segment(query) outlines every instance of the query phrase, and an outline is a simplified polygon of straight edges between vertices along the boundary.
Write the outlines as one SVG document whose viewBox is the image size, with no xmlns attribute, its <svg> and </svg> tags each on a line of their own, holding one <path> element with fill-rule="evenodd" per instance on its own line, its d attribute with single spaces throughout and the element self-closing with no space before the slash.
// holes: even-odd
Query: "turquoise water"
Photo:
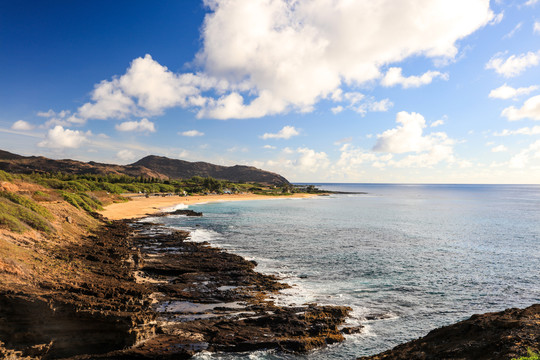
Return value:
<svg viewBox="0 0 540 360">
<path fill-rule="evenodd" d="M 424 335 L 432 329 L 464 319 L 475 313 L 498 311 L 511 307 L 524 307 L 540 301 L 540 186 L 476 185 L 386 185 L 364 184 L 319 184 L 320 188 L 339 191 L 365 191 L 367 195 L 335 195 L 299 200 L 286 199 L 219 203 L 191 206 L 190 208 L 205 213 L 203 218 L 171 217 L 164 220 L 168 225 L 191 230 L 195 241 L 208 241 L 215 245 L 257 261 L 259 271 L 279 275 L 294 287 L 276 300 L 287 303 L 313 302 L 351 306 L 354 310 L 350 323 L 366 325 L 363 334 L 346 337 L 348 341 L 305 356 L 297 356 L 260 352 L 249 354 L 203 354 L 198 358 L 249 359 L 279 359 L 298 358 L 321 359 L 348 359 L 380 352 L 401 343 Z"/>
</svg>

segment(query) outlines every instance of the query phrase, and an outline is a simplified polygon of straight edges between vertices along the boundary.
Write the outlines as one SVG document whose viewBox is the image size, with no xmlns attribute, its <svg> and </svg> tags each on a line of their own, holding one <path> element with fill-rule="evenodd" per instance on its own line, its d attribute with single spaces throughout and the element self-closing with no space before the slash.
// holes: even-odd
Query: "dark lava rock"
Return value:
<svg viewBox="0 0 540 360">
<path fill-rule="evenodd" d="M 193 210 L 184 209 L 180 209 L 172 212 L 163 212 L 151 215 L 154 217 L 161 217 L 173 215 L 183 215 L 193 217 L 198 217 L 203 216 L 203 212 L 197 212 Z"/>
<path fill-rule="evenodd" d="M 341 332 L 344 334 L 357 334 L 362 332 L 363 326 L 356 326 L 352 327 L 346 327 L 341 329 Z"/>
<path fill-rule="evenodd" d="M 365 360 L 381 360 L 385 359 L 408 360 L 420 359 L 427 360 L 444 359 L 479 360 L 498 359 L 502 360 L 518 358 L 527 354 L 527 348 L 536 352 L 540 351 L 540 304 L 536 304 L 524 309 L 511 308 L 501 312 L 475 315 L 468 319 L 455 324 L 437 329 L 430 332 L 424 337 L 398 346 L 381 354 L 358 358 Z"/>
</svg>

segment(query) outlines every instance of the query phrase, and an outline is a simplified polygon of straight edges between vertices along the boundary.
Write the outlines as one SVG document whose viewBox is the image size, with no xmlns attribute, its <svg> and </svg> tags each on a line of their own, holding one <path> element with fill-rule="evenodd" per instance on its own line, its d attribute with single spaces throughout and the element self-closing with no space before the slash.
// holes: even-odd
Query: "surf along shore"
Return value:
<svg viewBox="0 0 540 360">
<path fill-rule="evenodd" d="M 307 198 L 314 194 L 298 194 L 277 197 L 249 194 L 227 195 L 148 197 L 137 197 L 127 202 L 110 205 L 100 212 L 110 221 L 107 232 L 127 234 L 127 242 L 133 249 L 131 266 L 136 283 L 144 287 L 146 296 L 153 302 L 149 309 L 153 314 L 154 332 L 125 349 L 113 351 L 100 356 L 119 358 L 188 358 L 198 351 L 247 351 L 269 349 L 290 352 L 305 352 L 344 340 L 343 333 L 361 332 L 361 326 L 345 327 L 343 325 L 351 309 L 343 306 L 320 306 L 316 304 L 294 304 L 290 306 L 278 306 L 268 297 L 289 286 L 273 276 L 261 274 L 255 271 L 256 263 L 204 243 L 191 242 L 189 232 L 169 229 L 159 224 L 140 221 L 142 215 L 165 216 L 172 214 L 191 216 L 205 216 L 187 209 L 163 213 L 163 208 L 200 203 L 224 201 L 266 200 L 288 198 Z M 149 322 L 147 318 L 144 322 L 146 327 Z"/>
</svg>

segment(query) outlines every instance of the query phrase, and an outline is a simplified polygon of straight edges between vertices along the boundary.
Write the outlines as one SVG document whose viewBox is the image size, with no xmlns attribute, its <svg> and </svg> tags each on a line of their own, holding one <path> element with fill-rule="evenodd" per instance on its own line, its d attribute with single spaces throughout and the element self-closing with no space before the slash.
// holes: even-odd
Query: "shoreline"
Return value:
<svg viewBox="0 0 540 360">
<path fill-rule="evenodd" d="M 279 196 L 248 194 L 201 195 L 187 196 L 180 196 L 176 195 L 170 196 L 151 196 L 147 198 L 139 195 L 132 195 L 124 196 L 130 200 L 127 202 L 115 203 L 105 206 L 103 210 L 97 212 L 109 220 L 116 220 L 140 218 L 156 214 L 162 212 L 164 208 L 182 204 L 187 205 L 191 205 L 203 203 L 239 201 L 264 200 L 287 199 L 298 199 L 315 197 L 321 194 L 315 194 L 299 193 L 297 194 Z"/>
</svg>

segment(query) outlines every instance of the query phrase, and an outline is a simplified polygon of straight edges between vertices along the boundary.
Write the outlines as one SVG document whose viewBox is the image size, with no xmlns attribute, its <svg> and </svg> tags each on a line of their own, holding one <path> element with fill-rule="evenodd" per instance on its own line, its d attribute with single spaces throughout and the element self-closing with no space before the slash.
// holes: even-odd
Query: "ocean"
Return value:
<svg viewBox="0 0 540 360">
<path fill-rule="evenodd" d="M 207 241 L 214 245 L 256 261 L 260 272 L 278 275 L 293 287 L 277 297 L 276 302 L 301 304 L 309 302 L 349 306 L 354 309 L 348 324 L 366 326 L 361 334 L 347 335 L 345 342 L 303 356 L 269 352 L 234 354 L 199 354 L 198 359 L 351 359 L 384 351 L 401 343 L 426 335 L 430 330 L 465 319 L 473 314 L 503 310 L 512 307 L 525 307 L 540 301 L 540 185 L 420 185 L 368 184 L 315 184 L 322 189 L 346 192 L 364 192 L 368 194 L 338 194 L 305 199 L 283 199 L 202 204 L 188 207 L 205 215 L 201 218 L 174 216 L 158 219 L 171 227 L 190 230 L 194 241 Z"/>
</svg>

